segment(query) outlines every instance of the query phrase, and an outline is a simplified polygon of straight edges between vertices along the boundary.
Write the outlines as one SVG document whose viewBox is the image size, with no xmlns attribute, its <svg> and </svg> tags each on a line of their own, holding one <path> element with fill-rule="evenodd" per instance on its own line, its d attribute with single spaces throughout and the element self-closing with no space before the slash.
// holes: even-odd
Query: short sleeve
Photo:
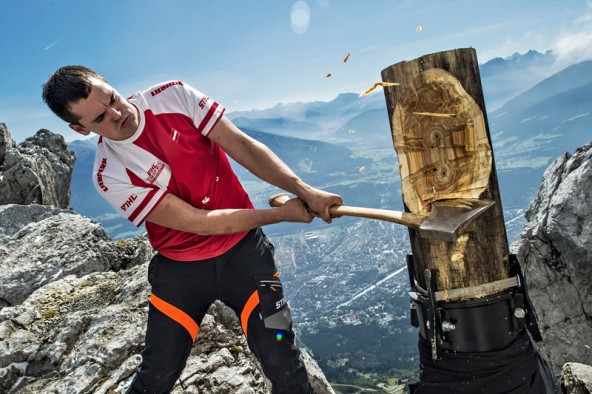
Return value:
<svg viewBox="0 0 592 394">
<path fill-rule="evenodd" d="M 125 153 L 128 160 L 121 160 L 120 156 L 101 154 L 106 152 L 99 148 L 95 162 L 93 182 L 97 191 L 111 206 L 135 225 L 140 226 L 149 214 L 167 194 L 166 186 L 170 179 L 170 167 L 165 163 L 159 160 L 149 153 L 134 145 L 129 145 Z M 156 180 L 143 178 L 137 175 L 143 173 Z M 147 168 L 142 167 L 143 163 L 147 163 Z"/>
<path fill-rule="evenodd" d="M 185 102 L 188 113 L 192 120 L 195 127 L 202 135 L 207 136 L 224 113 L 225 109 L 215 101 L 203 93 L 190 86 L 191 85 L 184 84 L 183 89 L 185 97 Z"/>
</svg>

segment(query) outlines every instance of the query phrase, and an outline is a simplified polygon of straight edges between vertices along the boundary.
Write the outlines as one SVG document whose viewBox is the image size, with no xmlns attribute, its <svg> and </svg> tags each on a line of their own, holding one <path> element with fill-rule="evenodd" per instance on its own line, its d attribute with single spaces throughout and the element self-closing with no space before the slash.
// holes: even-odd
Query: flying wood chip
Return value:
<svg viewBox="0 0 592 394">
<path fill-rule="evenodd" d="M 351 129 L 349 131 L 348 129 L 348 134 L 354 134 L 355 132 L 355 130 Z"/>
<path fill-rule="evenodd" d="M 359 97 L 361 97 L 367 95 L 373 91 L 379 86 L 384 87 L 395 86 L 400 85 L 399 83 L 389 82 L 377 82 L 373 84 L 374 85 L 359 95 Z"/>
<path fill-rule="evenodd" d="M 365 167 L 363 166 L 359 168 L 359 172 L 361 173 L 365 171 Z"/>
<path fill-rule="evenodd" d="M 332 74 L 331 73 L 327 73 L 326 76 L 326 78 L 328 78 L 332 76 Z"/>
<path fill-rule="evenodd" d="M 416 30 L 418 33 L 422 31 L 422 26 L 421 25 L 417 27 Z"/>
<path fill-rule="evenodd" d="M 348 60 L 351 54 L 351 52 L 348 52 L 344 59 L 343 60 L 343 61 L 345 64 Z"/>
</svg>

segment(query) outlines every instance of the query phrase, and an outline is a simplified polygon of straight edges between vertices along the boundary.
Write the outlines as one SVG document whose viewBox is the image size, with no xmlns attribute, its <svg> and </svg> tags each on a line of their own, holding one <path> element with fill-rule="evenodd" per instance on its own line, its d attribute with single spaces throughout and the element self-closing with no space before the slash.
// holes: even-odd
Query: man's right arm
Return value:
<svg viewBox="0 0 592 394">
<path fill-rule="evenodd" d="M 247 231 L 262 226 L 282 222 L 297 222 L 308 223 L 312 221 L 314 217 L 307 209 L 304 203 L 299 199 L 292 199 L 280 208 L 262 209 L 231 209 L 205 210 L 196 208 L 169 192 L 163 199 L 146 217 L 146 221 L 177 230 L 202 235 L 213 235 L 230 234 Z"/>
<path fill-rule="evenodd" d="M 329 224 L 332 219 L 329 210 L 333 205 L 344 205 L 341 196 L 315 188 L 302 181 L 280 158 L 265 145 L 248 136 L 239 129 L 227 118 L 223 116 L 207 136 L 221 147 L 227 154 L 257 177 L 269 183 L 293 194 L 301 198 L 315 214 L 317 214 Z"/>
</svg>

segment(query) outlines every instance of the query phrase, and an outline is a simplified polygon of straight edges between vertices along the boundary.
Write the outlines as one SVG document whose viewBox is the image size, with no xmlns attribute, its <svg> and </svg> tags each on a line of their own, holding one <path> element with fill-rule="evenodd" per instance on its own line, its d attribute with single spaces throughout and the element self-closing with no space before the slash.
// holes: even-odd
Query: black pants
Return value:
<svg viewBox="0 0 592 394">
<path fill-rule="evenodd" d="M 233 309 L 239 318 L 250 349 L 259 361 L 265 374 L 273 385 L 273 393 L 311 393 L 305 368 L 300 358 L 300 351 L 295 347 L 289 308 L 285 301 L 273 257 L 273 247 L 259 228 L 248 233 L 235 247 L 219 257 L 192 262 L 181 262 L 168 259 L 157 254 L 149 264 L 148 279 L 152 287 L 143 361 L 127 393 L 168 393 L 182 372 L 204 316 L 211 304 L 217 299 Z"/>
<path fill-rule="evenodd" d="M 421 370 L 419 380 L 409 384 L 409 393 L 414 394 L 472 394 L 476 393 L 487 394 L 560 394 L 561 390 L 557 381 L 546 363 L 535 349 L 530 337 L 525 329 L 522 334 L 503 350 L 477 353 L 462 353 L 443 351 L 440 360 L 433 360 L 431 356 L 431 348 L 429 342 L 420 337 L 419 344 Z"/>
</svg>

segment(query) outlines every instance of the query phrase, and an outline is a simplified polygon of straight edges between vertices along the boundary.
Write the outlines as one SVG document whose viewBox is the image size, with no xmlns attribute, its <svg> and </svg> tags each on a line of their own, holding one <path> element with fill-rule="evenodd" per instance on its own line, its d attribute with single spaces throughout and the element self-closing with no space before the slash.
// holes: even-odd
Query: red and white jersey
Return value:
<svg viewBox="0 0 592 394">
<path fill-rule="evenodd" d="M 141 225 L 147 216 L 168 193 L 172 193 L 195 207 L 207 210 L 230 208 L 253 208 L 251 201 L 236 176 L 224 152 L 212 141 L 206 137 L 223 114 L 224 109 L 211 99 L 193 88 L 179 81 L 170 81 L 134 94 L 128 99 L 140 110 L 139 128 L 132 137 L 123 141 L 115 141 L 104 138 L 99 138 L 94 167 L 94 184 L 99 193 L 117 210 L 137 226 Z M 246 233 L 210 236 L 192 234 L 145 222 L 151 246 L 162 255 L 175 260 L 186 261 L 206 259 L 220 255 L 240 241 Z"/>
</svg>

